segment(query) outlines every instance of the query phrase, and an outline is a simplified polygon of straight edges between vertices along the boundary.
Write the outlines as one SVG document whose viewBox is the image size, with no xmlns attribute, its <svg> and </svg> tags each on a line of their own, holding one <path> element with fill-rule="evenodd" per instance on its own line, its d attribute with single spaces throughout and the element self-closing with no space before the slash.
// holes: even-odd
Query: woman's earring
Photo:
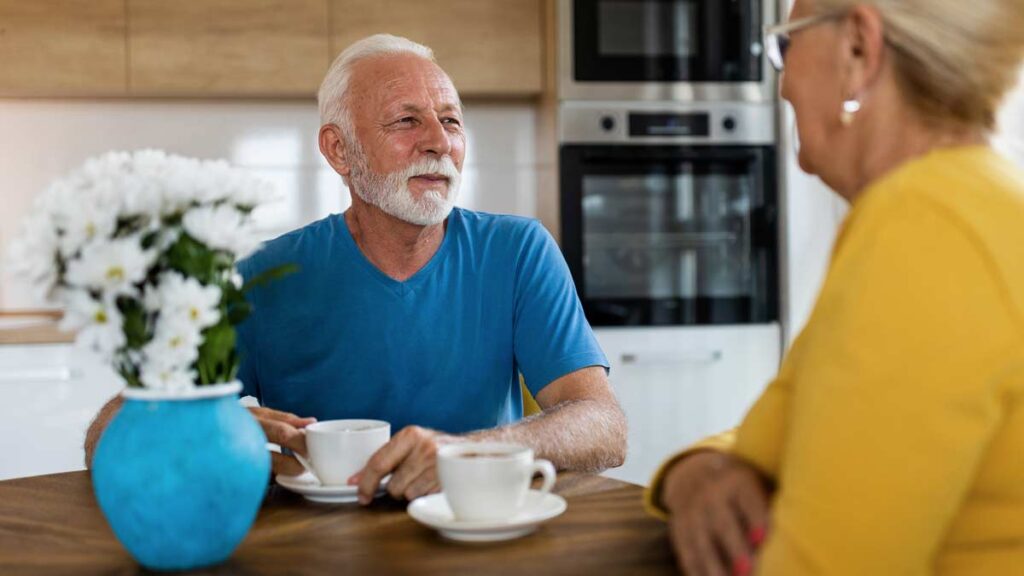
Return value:
<svg viewBox="0 0 1024 576">
<path fill-rule="evenodd" d="M 840 120 L 843 126 L 847 127 L 852 125 L 856 113 L 860 111 L 861 107 L 860 101 L 855 98 L 851 98 L 843 101 L 843 109 L 840 115 Z"/>
</svg>

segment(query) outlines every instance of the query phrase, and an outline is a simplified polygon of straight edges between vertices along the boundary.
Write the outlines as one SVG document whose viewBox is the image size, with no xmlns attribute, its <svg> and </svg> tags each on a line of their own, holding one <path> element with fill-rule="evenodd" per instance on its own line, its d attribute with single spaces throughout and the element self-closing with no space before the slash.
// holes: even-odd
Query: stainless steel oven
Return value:
<svg viewBox="0 0 1024 576">
<path fill-rule="evenodd" d="M 598 102 L 562 102 L 560 109 L 561 242 L 589 321 L 596 326 L 748 324 L 775 323 L 779 317 L 779 246 L 774 105 L 770 104 L 715 103 Z"/>
<path fill-rule="evenodd" d="M 773 101 L 775 89 L 774 77 L 763 54 L 761 27 L 776 22 L 776 0 L 559 0 L 559 100 L 724 100 L 758 102 Z"/>
</svg>

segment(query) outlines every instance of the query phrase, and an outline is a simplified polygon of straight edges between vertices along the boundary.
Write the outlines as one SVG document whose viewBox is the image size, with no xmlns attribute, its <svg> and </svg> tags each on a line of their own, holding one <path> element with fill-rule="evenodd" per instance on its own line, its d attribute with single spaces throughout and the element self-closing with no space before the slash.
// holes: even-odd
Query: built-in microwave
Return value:
<svg viewBox="0 0 1024 576">
<path fill-rule="evenodd" d="M 763 54 L 762 27 L 776 22 L 776 0 L 559 0 L 559 71 L 558 96 L 560 100 L 693 100 L 766 102 L 773 101 L 775 94 L 774 77 Z"/>
<path fill-rule="evenodd" d="M 589 322 L 596 326 L 678 326 L 775 323 L 779 320 L 779 242 L 774 105 L 745 103 L 567 102 L 560 105 L 561 244 Z"/>
</svg>

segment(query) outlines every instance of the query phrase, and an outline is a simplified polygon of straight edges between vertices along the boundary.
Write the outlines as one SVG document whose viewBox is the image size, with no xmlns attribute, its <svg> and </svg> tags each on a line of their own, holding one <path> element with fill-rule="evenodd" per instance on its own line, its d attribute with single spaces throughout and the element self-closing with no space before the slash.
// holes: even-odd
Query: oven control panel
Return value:
<svg viewBox="0 0 1024 576">
<path fill-rule="evenodd" d="M 770 104 L 730 103 L 645 103 L 641 102 L 619 103 L 563 102 L 560 108 L 560 143 L 592 143 L 657 144 L 671 143 L 688 144 L 772 144 L 776 138 L 776 119 L 774 106 Z"/>
</svg>

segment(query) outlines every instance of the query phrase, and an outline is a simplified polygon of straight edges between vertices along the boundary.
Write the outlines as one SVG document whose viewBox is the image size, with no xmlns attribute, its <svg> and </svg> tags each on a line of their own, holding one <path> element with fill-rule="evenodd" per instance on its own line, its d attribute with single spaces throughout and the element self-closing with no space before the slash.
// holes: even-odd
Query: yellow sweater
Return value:
<svg viewBox="0 0 1024 576">
<path fill-rule="evenodd" d="M 778 483 L 770 536 L 759 560 L 759 574 L 794 576 L 805 574 L 894 575 L 1024 575 L 1024 173 L 986 147 L 967 147 L 937 151 L 904 165 L 874 184 L 856 201 L 841 230 L 823 288 L 806 327 L 794 343 L 777 375 L 734 433 L 710 439 L 702 446 L 729 451 L 747 460 Z M 656 510 L 662 472 L 651 483 L 647 504 Z"/>
</svg>

